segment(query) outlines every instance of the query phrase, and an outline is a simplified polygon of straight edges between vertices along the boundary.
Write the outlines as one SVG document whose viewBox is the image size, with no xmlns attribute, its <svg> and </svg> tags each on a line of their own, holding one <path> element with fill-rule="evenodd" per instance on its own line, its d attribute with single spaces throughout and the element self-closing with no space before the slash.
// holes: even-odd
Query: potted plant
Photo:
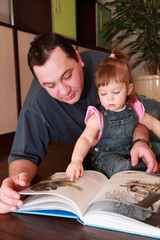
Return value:
<svg viewBox="0 0 160 240">
<path fill-rule="evenodd" d="M 114 39 L 114 45 L 120 44 L 122 47 L 122 49 L 127 49 L 129 57 L 134 57 L 134 61 L 132 68 L 136 68 L 139 64 L 144 63 L 144 65 L 150 75 L 154 75 L 154 78 L 159 79 L 160 71 L 160 0 L 115 0 L 111 1 L 106 1 L 104 4 L 105 8 L 110 6 L 114 7 L 114 12 L 112 18 L 104 25 L 105 31 L 104 37 L 106 42 L 110 41 Z"/>
</svg>

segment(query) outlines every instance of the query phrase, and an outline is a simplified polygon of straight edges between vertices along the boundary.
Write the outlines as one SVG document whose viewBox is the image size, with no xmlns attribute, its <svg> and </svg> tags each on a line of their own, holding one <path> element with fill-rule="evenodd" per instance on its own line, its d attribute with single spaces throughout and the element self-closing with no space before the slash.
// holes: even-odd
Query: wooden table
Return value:
<svg viewBox="0 0 160 240">
<path fill-rule="evenodd" d="M 45 216 L 40 216 L 23 214 L 9 213 L 10 214 L 0 215 L 0 240 L 4 239 L 7 240 L 45 240 L 63 240 L 74 240 L 72 239 L 81 240 L 110 240 L 114 239 L 123 240 L 150 240 L 155 238 L 140 237 L 141 236 L 124 233 L 102 229 L 95 228 L 82 225 L 75 220 L 70 219 L 53 217 Z M 65 171 L 66 167 L 69 163 L 72 150 L 72 146 L 64 144 L 55 143 L 50 146 L 48 155 L 40 167 L 37 180 L 48 177 L 55 172 L 60 171 Z M 8 168 L 6 158 L 8 157 L 4 157 L 4 160 L 0 160 L 0 184 L 6 175 L 7 177 L 7 170 Z"/>
</svg>

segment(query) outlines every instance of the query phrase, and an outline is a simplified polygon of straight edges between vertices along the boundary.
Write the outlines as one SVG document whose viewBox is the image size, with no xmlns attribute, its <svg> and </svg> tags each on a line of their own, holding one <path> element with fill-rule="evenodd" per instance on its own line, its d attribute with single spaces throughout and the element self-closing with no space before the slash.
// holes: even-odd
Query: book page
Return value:
<svg viewBox="0 0 160 240">
<path fill-rule="evenodd" d="M 25 200 L 25 205 L 19 208 L 19 209 L 23 210 L 27 204 L 28 209 L 28 205 L 36 204 L 41 201 L 41 202 L 45 202 L 46 208 L 48 200 L 48 205 L 53 208 L 55 203 L 53 202 L 61 202 L 61 210 L 64 202 L 66 211 L 66 203 L 69 207 L 69 210 L 74 207 L 76 214 L 82 217 L 85 208 L 94 197 L 97 192 L 101 189 L 108 180 L 102 173 L 95 171 L 84 171 L 83 177 L 76 179 L 72 182 L 67 178 L 65 173 L 57 173 L 53 175 L 48 179 L 40 182 L 32 186 L 21 192 L 21 194 L 30 195 L 46 195 L 46 197 L 43 196 L 43 201 L 40 196 L 34 197 L 34 202 L 30 197 Z M 53 204 L 50 203 L 52 202 L 51 198 L 52 197 L 48 198 L 47 195 L 52 195 Z M 37 205 L 36 207 L 38 208 L 41 206 Z M 44 203 L 43 206 L 44 209 Z"/>
<path fill-rule="evenodd" d="M 112 176 L 109 180 L 93 200 L 91 207 L 88 212 L 94 211 L 98 211 L 102 210 L 107 211 L 114 212 L 134 218 L 139 220 L 151 222 L 155 219 L 156 225 L 160 225 L 160 175 L 137 171 L 123 171 L 125 172 L 120 172 Z M 97 204 L 94 203 L 97 202 Z"/>
</svg>

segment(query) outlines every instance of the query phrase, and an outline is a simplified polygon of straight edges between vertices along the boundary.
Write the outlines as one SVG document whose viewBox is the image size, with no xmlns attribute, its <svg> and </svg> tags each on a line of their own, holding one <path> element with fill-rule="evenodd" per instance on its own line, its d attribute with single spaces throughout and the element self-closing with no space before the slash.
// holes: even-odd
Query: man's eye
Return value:
<svg viewBox="0 0 160 240">
<path fill-rule="evenodd" d="M 66 79 L 66 80 L 70 78 L 70 77 L 73 75 L 69 74 L 65 76 L 64 75 L 64 79 Z"/>
<path fill-rule="evenodd" d="M 52 85 L 48 85 L 48 88 L 53 88 L 54 87 L 53 83 Z"/>
</svg>

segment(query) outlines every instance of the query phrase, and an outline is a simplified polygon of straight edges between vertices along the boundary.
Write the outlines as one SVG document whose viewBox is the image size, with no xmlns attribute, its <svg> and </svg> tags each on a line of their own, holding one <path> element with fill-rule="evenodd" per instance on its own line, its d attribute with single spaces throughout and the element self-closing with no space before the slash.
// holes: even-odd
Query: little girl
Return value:
<svg viewBox="0 0 160 240">
<path fill-rule="evenodd" d="M 127 170 L 137 170 L 146 171 L 149 164 L 144 162 L 140 159 L 138 164 L 136 166 L 132 166 L 130 154 L 131 147 L 133 146 L 132 135 L 134 129 L 137 123 L 141 123 L 160 137 L 160 121 L 145 112 L 144 106 L 142 104 L 137 98 L 137 96 L 133 89 L 132 77 L 127 55 L 115 49 L 111 55 L 100 63 L 97 68 L 95 74 L 95 84 L 98 91 L 99 99 L 99 104 L 97 107 L 89 106 L 87 110 L 85 121 L 86 127 L 80 137 L 77 141 L 72 155 L 71 162 L 68 166 L 66 172 L 71 181 L 75 178 L 77 178 L 83 175 L 83 161 L 90 148 L 92 147 L 92 155 L 91 162 L 94 169 L 103 172 L 107 177 L 111 177 L 116 172 Z M 153 169 L 148 171 L 156 172 L 158 169 L 156 160 L 153 164 Z"/>
</svg>

